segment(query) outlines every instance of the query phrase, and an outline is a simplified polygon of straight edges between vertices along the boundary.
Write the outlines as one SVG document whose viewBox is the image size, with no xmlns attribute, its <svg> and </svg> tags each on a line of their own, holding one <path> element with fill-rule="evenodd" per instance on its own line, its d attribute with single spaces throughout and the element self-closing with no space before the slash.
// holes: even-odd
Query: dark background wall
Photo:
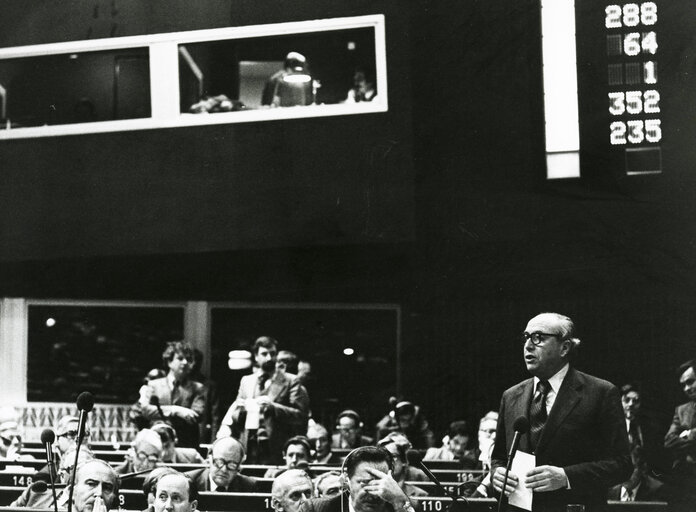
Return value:
<svg viewBox="0 0 696 512">
<path fill-rule="evenodd" d="M 256 2 L 92 2 L 38 2 L 30 10 L 22 1 L 2 4 L 13 15 L 0 17 L 0 44 L 8 45 L 373 13 L 386 14 L 390 112 L 386 114 L 228 126 L 6 142 L 0 144 L 3 178 L 0 295 L 40 297 L 399 303 L 403 308 L 403 394 L 422 403 L 437 428 L 456 417 L 474 418 L 497 405 L 501 391 L 525 376 L 517 337 L 530 317 L 543 310 L 561 311 L 577 320 L 584 343 L 577 366 L 619 384 L 631 379 L 643 382 L 648 407 L 667 419 L 673 406 L 682 400 L 673 370 L 677 363 L 694 356 L 696 308 L 693 183 L 665 175 L 651 181 L 583 180 L 553 184 L 545 181 L 539 4 L 530 0 L 503 6 L 477 0 L 402 3 L 381 1 L 323 2 L 276 0 L 259 9 Z M 293 148 L 309 135 L 314 139 L 311 166 Z M 367 190 L 376 211 L 354 217 Z M 347 195 L 351 210 L 336 211 L 337 188 Z M 286 153 L 292 152 L 292 180 L 282 167 Z"/>
</svg>

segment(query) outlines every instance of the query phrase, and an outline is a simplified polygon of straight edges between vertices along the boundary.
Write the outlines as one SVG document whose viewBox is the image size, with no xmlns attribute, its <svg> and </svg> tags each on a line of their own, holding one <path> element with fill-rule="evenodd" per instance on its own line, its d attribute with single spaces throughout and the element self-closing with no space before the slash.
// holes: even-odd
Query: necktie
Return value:
<svg viewBox="0 0 696 512">
<path fill-rule="evenodd" d="M 640 437 L 639 429 L 636 421 L 630 421 L 629 426 L 629 431 L 628 431 L 630 443 L 632 448 L 638 447 L 642 445 Z"/>
<path fill-rule="evenodd" d="M 180 396 L 180 384 L 177 380 L 173 381 L 171 396 L 171 400 L 172 404 L 176 405 L 180 405 L 177 402 Z"/>
<path fill-rule="evenodd" d="M 537 445 L 545 424 L 547 417 L 546 404 L 546 400 L 548 393 L 550 390 L 550 385 L 548 381 L 539 381 L 536 392 L 530 405 L 530 410 L 529 414 L 530 420 L 530 430 L 529 432 L 531 445 L 535 450 Z"/>
</svg>

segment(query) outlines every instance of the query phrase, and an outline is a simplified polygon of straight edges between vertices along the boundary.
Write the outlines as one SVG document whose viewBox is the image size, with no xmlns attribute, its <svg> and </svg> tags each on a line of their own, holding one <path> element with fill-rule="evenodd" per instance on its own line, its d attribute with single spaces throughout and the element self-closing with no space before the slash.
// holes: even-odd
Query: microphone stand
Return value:
<svg viewBox="0 0 696 512">
<path fill-rule="evenodd" d="M 469 501 L 463 496 L 457 495 L 450 492 L 442 486 L 441 482 L 435 476 L 420 459 L 417 463 L 424 472 L 428 478 L 435 484 L 438 491 L 444 496 L 449 497 L 452 501 L 450 507 L 451 511 L 455 503 L 464 503 L 468 509 Z"/>
<path fill-rule="evenodd" d="M 50 481 L 53 500 L 53 506 L 54 512 L 58 512 L 57 497 L 55 487 L 55 475 L 54 477 L 55 467 L 51 444 L 52 443 L 45 443 L 45 447 L 47 455 L 48 469 Z"/>
</svg>

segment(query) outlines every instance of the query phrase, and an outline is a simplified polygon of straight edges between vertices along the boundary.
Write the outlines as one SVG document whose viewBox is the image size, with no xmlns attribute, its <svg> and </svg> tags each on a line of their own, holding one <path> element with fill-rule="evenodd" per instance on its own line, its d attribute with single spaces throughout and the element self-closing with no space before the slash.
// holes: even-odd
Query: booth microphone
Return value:
<svg viewBox="0 0 696 512">
<path fill-rule="evenodd" d="M 506 486 L 511 466 L 519 445 L 520 437 L 529 431 L 530 425 L 528 418 L 524 416 L 520 416 L 513 423 L 514 434 L 511 446 L 509 451 L 502 489 L 504 490 L 500 495 L 498 505 L 498 512 L 500 512 L 504 495 L 504 491 Z"/>
<path fill-rule="evenodd" d="M 89 392 L 85 391 L 78 395 L 76 403 L 79 413 L 78 434 L 76 442 L 75 459 L 70 479 L 70 486 L 68 504 L 68 512 L 72 512 L 73 494 L 75 482 L 75 478 L 79 457 L 79 452 L 85 433 L 85 427 L 88 414 L 92 409 L 94 405 L 94 396 Z"/>
<path fill-rule="evenodd" d="M 45 449 L 48 466 L 49 477 L 51 486 L 54 512 L 58 512 L 57 502 L 57 498 L 55 490 L 55 467 L 52 446 L 55 441 L 55 433 L 50 429 L 44 429 L 41 434 L 40 440 Z"/>
</svg>

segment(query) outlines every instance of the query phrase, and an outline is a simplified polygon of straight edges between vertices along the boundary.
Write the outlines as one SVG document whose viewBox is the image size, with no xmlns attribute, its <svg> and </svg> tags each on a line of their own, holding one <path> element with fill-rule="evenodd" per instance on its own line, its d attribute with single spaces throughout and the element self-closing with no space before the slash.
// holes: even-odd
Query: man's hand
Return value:
<svg viewBox="0 0 696 512">
<path fill-rule="evenodd" d="M 92 512 L 107 512 L 107 508 L 103 500 L 100 496 L 97 496 L 94 500 L 92 510 Z"/>
<path fill-rule="evenodd" d="M 563 469 L 559 467 L 547 465 L 543 465 L 535 468 L 526 474 L 525 484 L 527 488 L 531 489 L 535 492 L 547 492 L 567 487 L 568 481 L 565 473 Z"/>
<path fill-rule="evenodd" d="M 176 416 L 182 419 L 188 423 L 195 423 L 198 419 L 199 415 L 191 409 L 182 406 L 174 405 L 170 405 L 168 406 L 162 406 L 163 412 L 165 412 L 165 415 L 171 415 Z"/>
<path fill-rule="evenodd" d="M 493 475 L 492 482 L 493 486 L 498 493 L 502 492 L 504 480 L 505 480 L 505 468 L 501 467 L 497 467 Z M 505 496 L 509 496 L 517 487 L 519 483 L 517 476 L 510 471 L 507 481 L 504 494 Z"/>
<path fill-rule="evenodd" d="M 409 500 L 399 485 L 392 476 L 391 471 L 384 473 L 374 468 L 368 467 L 364 468 L 375 478 L 362 488 L 364 491 L 376 496 L 389 503 L 397 510 L 401 509 Z"/>
<path fill-rule="evenodd" d="M 269 397 L 265 395 L 260 395 L 262 396 L 258 396 L 255 400 L 258 402 L 260 412 L 263 413 L 266 409 L 274 407 L 273 406 L 273 402 Z"/>
</svg>

